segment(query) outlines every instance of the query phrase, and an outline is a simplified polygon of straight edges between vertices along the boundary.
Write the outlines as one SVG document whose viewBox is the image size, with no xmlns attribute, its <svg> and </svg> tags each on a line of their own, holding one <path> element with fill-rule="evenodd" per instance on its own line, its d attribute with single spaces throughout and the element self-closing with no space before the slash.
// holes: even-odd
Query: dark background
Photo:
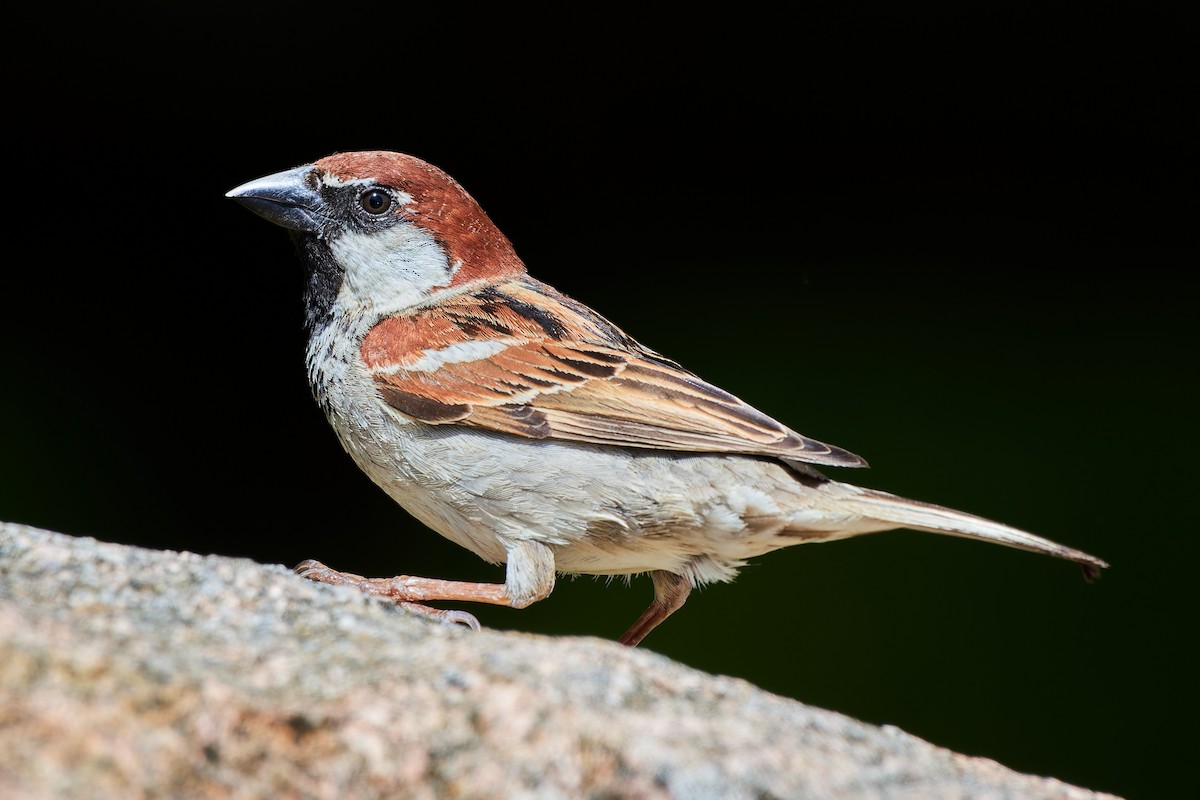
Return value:
<svg viewBox="0 0 1200 800">
<path fill-rule="evenodd" d="M 420 527 L 355 470 L 310 399 L 303 369 L 299 270 L 285 235 L 222 196 L 236 184 L 340 150 L 396 148 L 441 165 L 477 197 L 536 275 L 595 307 L 638 338 L 801 431 L 866 456 L 873 469 L 835 476 L 994 517 L 1103 556 L 1114 565 L 1098 584 L 1085 585 L 1073 565 L 997 547 L 907 531 L 776 552 L 747 567 L 735 583 L 702 590 L 643 646 L 703 670 L 739 676 L 763 688 L 1030 772 L 1132 797 L 1175 797 L 1190 787 L 1195 715 L 1196 407 L 1196 235 L 1195 18 L 1188 5 L 1009 3 L 993 10 L 849 3 L 784 16 L 741 5 L 649 18 L 645 6 L 519 17 L 512 10 L 431 12 L 402 6 L 260 7 L 183 3 L 11 18 L 10 35 L 28 55 L 8 56 L 5 278 L 0 287 L 0 518 L 97 538 L 291 565 L 310 556 L 353 571 L 499 581 L 503 573 Z M 489 627 L 616 638 L 649 601 L 649 581 L 562 580 L 553 597 L 524 611 L 471 607 Z"/>
</svg>

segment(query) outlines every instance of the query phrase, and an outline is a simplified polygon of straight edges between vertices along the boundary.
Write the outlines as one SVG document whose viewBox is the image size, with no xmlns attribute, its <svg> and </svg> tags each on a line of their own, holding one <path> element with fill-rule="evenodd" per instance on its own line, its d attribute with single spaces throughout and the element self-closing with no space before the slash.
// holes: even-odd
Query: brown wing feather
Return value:
<svg viewBox="0 0 1200 800">
<path fill-rule="evenodd" d="M 403 414 L 431 424 L 459 424 L 531 438 L 551 438 L 599 444 L 701 452 L 721 452 L 766 455 L 794 461 L 845 466 L 863 466 L 866 462 L 852 453 L 800 435 L 746 403 L 644 347 L 589 310 L 526 275 L 508 282 L 460 295 L 434 308 L 386 320 L 369 333 L 362 347 L 363 358 L 373 370 L 383 399 Z M 418 351 L 413 330 L 439 330 L 436 346 Z M 434 325 L 431 315 L 443 317 Z"/>
</svg>

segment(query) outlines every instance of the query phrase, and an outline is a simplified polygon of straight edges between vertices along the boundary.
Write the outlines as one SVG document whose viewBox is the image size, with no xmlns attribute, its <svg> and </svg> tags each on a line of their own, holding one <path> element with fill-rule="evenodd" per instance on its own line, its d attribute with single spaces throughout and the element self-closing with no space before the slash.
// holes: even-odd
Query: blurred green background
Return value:
<svg viewBox="0 0 1200 800">
<path fill-rule="evenodd" d="M 514 12 L 179 3 L 118 6 L 65 18 L 21 11 L 14 26 L 30 55 L 5 55 L 10 80 L 7 241 L 0 321 L 0 518 L 101 539 L 289 564 L 311 557 L 357 572 L 500 581 L 503 574 L 414 523 L 351 465 L 309 397 L 303 370 L 299 268 L 284 234 L 222 197 L 235 184 L 343 149 L 403 149 L 443 167 L 477 197 L 536 275 L 593 306 L 636 337 L 804 433 L 863 454 L 873 468 L 834 476 L 993 517 L 1106 558 L 1114 567 L 1089 587 L 1071 564 L 1002 548 L 908 531 L 776 552 L 746 568 L 735 583 L 705 588 L 642 645 L 699 669 L 741 677 L 775 693 L 904 730 L 948 748 L 1125 797 L 1180 797 L 1193 783 L 1196 502 L 1196 130 L 1190 125 L 1196 20 L 1189 6 L 1006 4 L 1003 9 L 852 4 L 779 17 L 747 7 L 650 21 L 641 11 L 604 6 L 568 18 Z M 552 598 L 523 611 L 471 607 L 489 627 L 616 638 L 649 602 L 649 581 L 561 580 Z"/>
</svg>

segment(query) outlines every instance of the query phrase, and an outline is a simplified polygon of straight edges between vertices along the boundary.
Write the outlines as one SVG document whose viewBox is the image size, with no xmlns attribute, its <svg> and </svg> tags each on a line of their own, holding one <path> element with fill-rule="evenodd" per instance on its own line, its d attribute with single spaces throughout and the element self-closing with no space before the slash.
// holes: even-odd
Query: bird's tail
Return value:
<svg viewBox="0 0 1200 800">
<path fill-rule="evenodd" d="M 1099 577 L 1101 569 L 1108 567 L 1106 562 L 1089 554 L 1060 544 L 1016 528 L 957 510 L 912 500 L 868 488 L 830 481 L 819 488 L 837 497 L 839 508 L 851 507 L 856 513 L 882 524 L 876 530 L 907 528 L 996 543 L 1010 547 L 1050 555 L 1080 564 L 1086 580 L 1092 581 Z"/>
</svg>

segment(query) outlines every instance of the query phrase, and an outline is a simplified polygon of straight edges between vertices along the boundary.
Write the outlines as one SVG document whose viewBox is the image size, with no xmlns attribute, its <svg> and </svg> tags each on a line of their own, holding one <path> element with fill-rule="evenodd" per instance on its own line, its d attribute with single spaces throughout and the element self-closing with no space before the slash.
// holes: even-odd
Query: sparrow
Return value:
<svg viewBox="0 0 1200 800">
<path fill-rule="evenodd" d="M 291 233 L 308 276 L 304 293 L 307 372 L 313 394 L 350 458 L 391 498 L 429 528 L 506 571 L 502 585 L 407 576 L 366 578 L 306 560 L 295 569 L 308 579 L 360 588 L 426 614 L 479 628 L 472 614 L 426 606 L 429 601 L 469 601 L 523 608 L 550 595 L 557 575 L 650 576 L 655 594 L 650 605 L 618 641 L 633 646 L 682 606 L 693 587 L 731 580 L 747 561 L 780 548 L 904 528 L 987 541 L 1077 562 L 1091 581 L 1107 564 L 1099 558 L 1027 532 L 971 514 L 828 478 L 817 467 L 865 467 L 860 456 L 801 434 L 640 343 L 593 310 L 531 276 L 511 244 L 464 188 L 444 171 L 414 156 L 390 151 L 342 152 L 240 185 L 226 195 Z"/>
</svg>

